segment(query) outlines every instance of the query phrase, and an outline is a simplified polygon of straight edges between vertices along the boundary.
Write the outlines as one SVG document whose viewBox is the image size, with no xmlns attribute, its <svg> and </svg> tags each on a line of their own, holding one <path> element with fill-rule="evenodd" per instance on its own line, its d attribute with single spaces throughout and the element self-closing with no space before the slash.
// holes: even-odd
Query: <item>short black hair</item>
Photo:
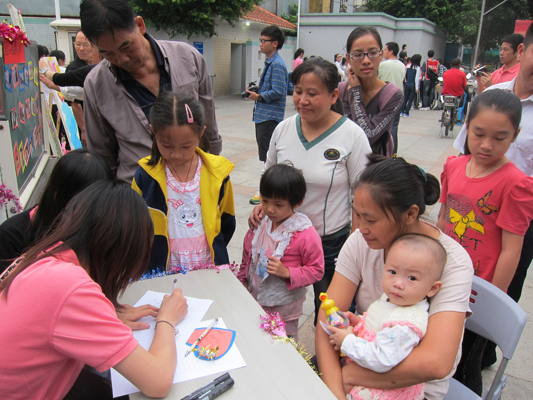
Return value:
<svg viewBox="0 0 533 400">
<path fill-rule="evenodd" d="M 81 29 L 84 34 L 91 43 L 97 42 L 100 37 L 107 34 L 114 34 L 115 31 L 122 30 L 129 32 L 135 30 L 135 23 L 136 13 L 128 0 L 82 0 L 80 7 L 80 11 Z"/>
<path fill-rule="evenodd" d="M 375 27 L 369 26 L 358 26 L 352 31 L 348 37 L 346 47 L 346 51 L 351 54 L 351 49 L 354 42 L 361 37 L 368 35 L 372 35 L 377 42 L 380 50 L 383 48 L 381 37 L 379 33 Z"/>
<path fill-rule="evenodd" d="M 461 59 L 459 58 L 455 58 L 450 61 L 450 65 L 453 67 L 459 67 L 461 64 Z"/>
<path fill-rule="evenodd" d="M 393 54 L 396 58 L 398 55 L 399 51 L 399 47 L 398 43 L 394 42 L 389 42 L 385 44 L 390 52 L 391 50 Z"/>
<path fill-rule="evenodd" d="M 435 53 L 434 50 L 429 50 L 427 54 L 428 56 L 428 57 L 432 58 L 433 57 Z"/>
<path fill-rule="evenodd" d="M 295 68 L 291 76 L 291 82 L 295 85 L 299 84 L 302 76 L 308 73 L 314 73 L 322 82 L 330 95 L 338 86 L 338 69 L 336 65 L 320 57 L 314 57 L 301 64 Z"/>
<path fill-rule="evenodd" d="M 306 183 L 302 172 L 291 165 L 285 164 L 275 164 L 267 169 L 260 180 L 260 195 L 270 199 L 276 199 L 288 201 L 293 208 L 301 204 L 305 197 L 306 191 Z"/>
<path fill-rule="evenodd" d="M 59 50 L 52 50 L 54 51 L 50 52 L 50 57 L 54 57 L 58 60 L 62 60 L 65 61 L 66 59 L 65 53 L 63 51 Z"/>
<path fill-rule="evenodd" d="M 282 49 L 283 45 L 285 41 L 285 35 L 281 29 L 277 26 L 273 25 L 266 27 L 261 31 L 261 36 L 266 36 L 270 38 L 272 40 L 277 42 L 278 44 L 276 48 L 278 50 Z"/>
<path fill-rule="evenodd" d="M 502 43 L 509 43 L 513 49 L 513 53 L 517 53 L 518 46 L 524 42 L 524 36 L 520 34 L 516 33 L 513 33 L 503 38 Z"/>
<path fill-rule="evenodd" d="M 39 59 L 43 57 L 48 57 L 49 55 L 49 51 L 47 47 L 42 45 L 38 45 L 38 57 Z"/>
<path fill-rule="evenodd" d="M 399 55 L 399 59 L 405 59 L 407 56 L 407 52 L 403 51 L 400 51 Z"/>
<path fill-rule="evenodd" d="M 402 47 L 402 51 L 404 51 L 407 46 L 407 44 L 403 44 Z"/>
</svg>

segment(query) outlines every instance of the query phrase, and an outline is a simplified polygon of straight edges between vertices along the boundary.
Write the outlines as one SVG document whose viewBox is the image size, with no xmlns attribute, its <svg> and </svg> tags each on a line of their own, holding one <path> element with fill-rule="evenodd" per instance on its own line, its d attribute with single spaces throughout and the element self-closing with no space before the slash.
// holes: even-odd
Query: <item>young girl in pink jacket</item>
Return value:
<svg viewBox="0 0 533 400">
<path fill-rule="evenodd" d="M 266 312 L 278 312 L 285 320 L 287 334 L 294 336 L 298 341 L 298 319 L 302 315 L 307 286 L 319 281 L 324 276 L 324 257 L 320 238 L 308 217 L 295 211 L 303 202 L 306 191 L 306 184 L 302 173 L 293 167 L 285 164 L 276 164 L 269 168 L 262 177 L 260 184 L 261 205 L 265 216 L 256 230 L 249 230 L 245 237 L 243 247 L 243 258 L 238 277 Z"/>
</svg>

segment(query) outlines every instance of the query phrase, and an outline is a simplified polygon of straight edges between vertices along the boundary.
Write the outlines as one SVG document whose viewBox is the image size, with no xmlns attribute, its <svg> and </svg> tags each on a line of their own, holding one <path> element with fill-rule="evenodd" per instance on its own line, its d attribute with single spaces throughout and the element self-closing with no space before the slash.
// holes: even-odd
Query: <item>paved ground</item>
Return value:
<svg viewBox="0 0 533 400">
<path fill-rule="evenodd" d="M 235 196 L 237 230 L 229 247 L 230 259 L 239 263 L 242 255 L 242 242 L 247 229 L 247 219 L 252 209 L 248 201 L 257 191 L 262 164 L 258 159 L 254 125 L 252 119 L 253 102 L 244 100 L 240 96 L 215 98 L 216 111 L 219 130 L 224 140 L 222 154 L 236 165 L 231 177 Z M 447 156 L 457 154 L 450 138 L 439 138 L 440 126 L 438 122 L 440 111 L 423 111 L 411 110 L 411 118 L 402 118 L 399 127 L 399 155 L 412 163 L 416 163 L 426 171 L 439 178 Z M 502 396 L 503 400 L 529 400 L 533 391 L 533 344 L 530 340 L 533 335 L 533 278 L 531 273 L 527 280 L 520 304 L 528 315 L 528 321 L 520 343 L 514 357 L 507 368 L 508 384 Z M 304 315 L 300 320 L 300 339 L 309 353 L 314 354 L 314 338 L 312 294 L 311 288 L 304 306 Z M 292 97 L 288 97 L 285 117 L 295 114 Z M 434 206 L 427 211 L 427 218 L 435 220 L 440 207 Z M 484 381 L 489 382 L 495 372 L 489 370 L 484 373 Z M 458 133 L 458 126 L 453 131 Z"/>
</svg>

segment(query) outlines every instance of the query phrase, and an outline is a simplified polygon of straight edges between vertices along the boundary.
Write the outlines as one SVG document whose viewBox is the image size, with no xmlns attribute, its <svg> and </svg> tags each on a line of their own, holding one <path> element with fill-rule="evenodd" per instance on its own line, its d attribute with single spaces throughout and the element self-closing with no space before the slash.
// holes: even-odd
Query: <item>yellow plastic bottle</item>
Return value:
<svg viewBox="0 0 533 400">
<path fill-rule="evenodd" d="M 341 329 L 347 328 L 349 325 L 349 321 L 345 314 L 338 309 L 335 305 L 335 300 L 329 299 L 326 293 L 321 293 L 319 298 L 322 302 L 320 307 L 326 312 L 326 319 L 329 325 Z"/>
</svg>

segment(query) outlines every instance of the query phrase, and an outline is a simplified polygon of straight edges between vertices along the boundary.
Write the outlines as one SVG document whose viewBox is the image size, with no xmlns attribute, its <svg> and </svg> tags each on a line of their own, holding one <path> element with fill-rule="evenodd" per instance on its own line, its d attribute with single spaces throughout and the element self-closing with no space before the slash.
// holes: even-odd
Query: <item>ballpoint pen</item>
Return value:
<svg viewBox="0 0 533 400">
<path fill-rule="evenodd" d="M 200 336 L 186 352 L 185 354 L 185 358 L 190 352 L 194 351 L 195 348 L 199 343 L 210 331 L 218 321 L 218 318 L 215 318 L 214 320 Z"/>
<path fill-rule="evenodd" d="M 172 287 L 170 294 L 171 295 L 172 295 L 177 286 L 177 279 L 174 279 Z"/>
</svg>

